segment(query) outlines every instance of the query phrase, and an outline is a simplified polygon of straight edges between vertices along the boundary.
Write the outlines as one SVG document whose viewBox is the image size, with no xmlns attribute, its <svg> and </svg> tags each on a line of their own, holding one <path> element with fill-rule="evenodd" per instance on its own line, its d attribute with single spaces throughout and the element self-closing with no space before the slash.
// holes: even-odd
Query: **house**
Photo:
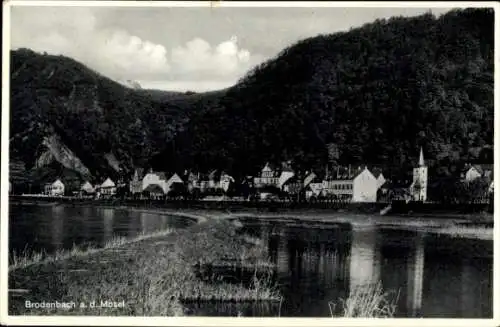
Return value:
<svg viewBox="0 0 500 327">
<path fill-rule="evenodd" d="M 472 165 L 467 163 L 462 171 L 461 176 L 463 182 L 470 182 L 478 178 L 486 178 L 487 180 L 491 180 L 493 175 L 493 165 L 487 164 L 485 164 L 481 165 L 477 164 Z"/>
<path fill-rule="evenodd" d="M 380 188 L 386 181 L 386 180 L 383 174 L 381 169 L 377 168 L 372 168 L 371 171 L 374 176 L 377 180 L 377 187 Z"/>
<path fill-rule="evenodd" d="M 378 189 L 378 196 L 377 200 L 380 202 L 390 202 L 394 200 L 399 201 L 403 201 L 408 202 L 412 199 L 412 195 L 410 192 L 410 187 L 413 181 L 405 180 L 400 180 L 392 181 L 388 180 Z"/>
<path fill-rule="evenodd" d="M 144 169 L 142 168 L 136 168 L 133 175 L 129 185 L 130 193 L 133 194 L 141 193 L 143 191 L 143 187 Z"/>
<path fill-rule="evenodd" d="M 151 168 L 150 171 L 143 177 L 142 182 L 142 190 L 146 190 L 146 189 L 149 185 L 153 185 L 155 184 L 161 187 L 162 188 L 164 193 L 168 193 L 167 183 L 166 176 L 164 172 L 154 172 Z"/>
<path fill-rule="evenodd" d="M 112 196 L 116 194 L 116 186 L 114 182 L 109 178 L 108 178 L 100 185 L 99 190 L 100 195 L 107 196 Z"/>
<path fill-rule="evenodd" d="M 81 186 L 80 190 L 81 194 L 85 195 L 87 194 L 91 194 L 95 193 L 95 189 L 94 188 L 90 183 L 91 182 L 87 181 Z"/>
<path fill-rule="evenodd" d="M 306 198 L 307 199 L 309 199 L 313 197 L 317 197 L 321 195 L 323 188 L 323 184 L 322 182 L 314 172 L 310 172 L 312 173 L 308 173 L 304 179 L 304 187 Z"/>
<path fill-rule="evenodd" d="M 58 179 L 52 183 L 49 183 L 44 186 L 44 194 L 51 196 L 60 196 L 64 195 L 65 191 L 65 186 L 60 179 Z"/>
<path fill-rule="evenodd" d="M 365 168 L 359 167 L 356 169 L 351 169 L 349 165 L 348 169 L 338 167 L 336 174 L 331 174 L 322 182 L 323 195 L 333 195 L 341 199 L 349 200 L 353 202 L 377 202 L 377 191 L 379 187 L 377 180 L 370 170 L 365 165 Z"/>
<path fill-rule="evenodd" d="M 321 182 L 313 182 L 306 186 L 306 198 L 309 199 L 312 197 L 317 197 L 321 196 L 323 189 L 323 183 Z"/>
<path fill-rule="evenodd" d="M 425 165 L 424 158 L 423 150 L 424 149 L 420 148 L 420 153 L 419 157 L 418 166 L 413 169 L 413 181 L 410 186 L 409 190 L 414 201 L 418 201 L 425 202 L 427 199 L 428 172 L 428 167 Z"/>
<path fill-rule="evenodd" d="M 281 172 L 281 173 L 278 179 L 278 185 L 277 185 L 279 189 L 283 189 L 283 188 L 288 180 L 289 180 L 296 175 L 290 167 L 285 167 Z"/>
<path fill-rule="evenodd" d="M 266 164 L 262 170 L 261 169 L 260 177 L 256 177 L 254 180 L 255 187 L 260 188 L 266 186 L 278 186 L 279 184 L 280 172 L 278 168 L 273 165 L 269 163 L 266 163 Z"/>
<path fill-rule="evenodd" d="M 215 170 L 212 170 L 208 175 L 208 188 L 213 189 L 220 189 L 220 179 L 221 175 L 219 171 Z"/>
<path fill-rule="evenodd" d="M 190 192 L 196 188 L 199 189 L 200 187 L 200 181 L 199 174 L 196 174 L 192 172 L 191 171 L 188 175 L 187 173 L 187 185 L 188 189 Z"/>
<path fill-rule="evenodd" d="M 179 184 L 184 185 L 184 182 L 175 172 L 165 184 L 166 194 L 171 191 L 174 187 L 174 184 Z"/>
<path fill-rule="evenodd" d="M 220 187 L 225 191 L 223 192 L 227 192 L 231 184 L 236 182 L 235 181 L 234 178 L 228 174 L 224 172 L 223 172 L 220 178 Z"/>
<path fill-rule="evenodd" d="M 297 173 L 292 176 L 286 180 L 282 186 L 281 190 L 289 194 L 290 195 L 298 195 L 303 191 L 304 187 L 304 180 L 301 173 Z"/>
</svg>

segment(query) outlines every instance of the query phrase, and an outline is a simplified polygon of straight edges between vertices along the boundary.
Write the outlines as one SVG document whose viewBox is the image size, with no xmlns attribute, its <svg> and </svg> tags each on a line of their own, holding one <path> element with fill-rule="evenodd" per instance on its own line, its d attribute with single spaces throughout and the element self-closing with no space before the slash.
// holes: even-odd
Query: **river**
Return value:
<svg viewBox="0 0 500 327">
<path fill-rule="evenodd" d="M 492 318 L 493 256 L 493 242 L 489 241 L 459 238 L 414 231 L 405 231 L 371 225 L 331 224 L 324 223 L 293 225 L 275 221 L 251 218 L 241 220 L 244 232 L 263 241 L 268 245 L 269 255 L 276 266 L 275 275 L 284 298 L 279 309 L 279 315 L 287 317 L 327 317 L 331 315 L 329 303 L 336 303 L 335 312 L 340 315 L 341 305 L 339 298 L 347 298 L 354 288 L 362 285 L 379 283 L 385 292 L 397 302 L 396 317 L 466 318 Z M 26 249 L 51 253 L 59 249 L 69 249 L 75 244 L 91 243 L 98 246 L 117 236 L 133 237 L 139 234 L 170 228 L 185 228 L 194 222 L 179 217 L 119 209 L 61 206 L 10 205 L 9 250 L 20 253 Z M 197 303 L 187 305 L 188 315 L 209 316 L 276 316 L 276 308 L 261 304 Z"/>
</svg>

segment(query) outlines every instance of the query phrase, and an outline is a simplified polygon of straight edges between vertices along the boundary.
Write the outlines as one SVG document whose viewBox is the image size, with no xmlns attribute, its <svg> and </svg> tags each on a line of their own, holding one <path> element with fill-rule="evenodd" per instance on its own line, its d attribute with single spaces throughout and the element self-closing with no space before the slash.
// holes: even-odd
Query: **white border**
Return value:
<svg viewBox="0 0 500 327">
<path fill-rule="evenodd" d="M 203 7 L 207 8 L 222 7 L 228 8 L 241 7 L 324 7 L 367 7 L 376 8 L 380 7 L 393 8 L 401 7 L 426 8 L 444 8 L 489 7 L 495 9 L 495 84 L 494 104 L 495 108 L 494 155 L 494 163 L 500 162 L 499 144 L 500 135 L 497 131 L 499 120 L 495 110 L 500 106 L 497 82 L 500 76 L 500 57 L 496 48 L 500 41 L 498 11 L 500 4 L 495 2 L 312 2 L 271 2 L 177 1 L 63 1 L 8 0 L 3 3 L 2 104 L 1 177 L 0 192 L 1 196 L 0 243 L 1 254 L 0 259 L 0 324 L 31 325 L 45 326 L 64 325 L 86 326 L 97 325 L 148 326 L 251 326 L 264 325 L 287 326 L 337 326 L 420 326 L 424 324 L 432 326 L 498 326 L 500 321 L 500 304 L 499 300 L 500 290 L 500 262 L 497 257 L 500 250 L 500 242 L 496 241 L 500 231 L 497 214 L 495 209 L 494 244 L 493 319 L 371 319 L 359 318 L 355 319 L 339 318 L 250 318 L 178 317 L 102 317 L 80 316 L 76 317 L 40 316 L 8 316 L 7 298 L 8 294 L 8 222 L 8 182 L 9 136 L 10 30 L 10 7 L 15 6 L 65 6 L 120 7 Z M 497 190 L 500 173 L 499 169 L 495 169 L 494 174 L 495 190 Z M 499 206 L 500 196 L 496 191 L 494 196 L 495 208 Z"/>
</svg>

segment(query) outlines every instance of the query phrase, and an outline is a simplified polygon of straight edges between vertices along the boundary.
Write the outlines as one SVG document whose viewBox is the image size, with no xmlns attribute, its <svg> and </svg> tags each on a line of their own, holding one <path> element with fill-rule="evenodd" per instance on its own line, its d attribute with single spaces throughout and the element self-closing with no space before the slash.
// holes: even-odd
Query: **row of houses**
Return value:
<svg viewBox="0 0 500 327">
<path fill-rule="evenodd" d="M 103 196 L 113 196 L 116 192 L 117 188 L 115 183 L 108 177 L 103 183 L 98 185 L 94 186 L 88 181 L 84 182 L 76 193 L 83 195 L 97 195 L 98 197 Z M 54 182 L 45 184 L 43 190 L 43 194 L 49 196 L 62 196 L 66 194 L 66 188 L 64 183 L 60 179 L 56 179 Z"/>
<path fill-rule="evenodd" d="M 278 193 L 292 196 L 303 196 L 307 199 L 325 197 L 335 198 L 353 202 L 376 202 L 383 196 L 408 200 L 427 202 L 428 184 L 428 168 L 425 162 L 423 151 L 421 148 L 418 163 L 413 169 L 413 178 L 408 184 L 396 186 L 393 182 L 387 180 L 380 168 L 372 166 L 357 166 L 337 167 L 333 170 L 327 171 L 320 177 L 310 170 L 302 174 L 294 172 L 289 161 L 277 166 L 266 163 L 257 177 L 247 176 L 241 183 L 256 191 L 260 199 L 272 198 Z M 157 172 L 150 170 L 146 173 L 144 169 L 136 168 L 129 184 L 129 192 L 133 195 L 145 195 L 151 198 L 161 198 L 175 190 L 177 186 L 191 193 L 197 192 L 203 194 L 213 190 L 223 194 L 228 191 L 231 185 L 235 185 L 235 179 L 225 172 L 214 170 L 207 174 L 187 172 L 181 175 L 174 173 L 169 176 L 164 172 Z M 95 188 L 88 182 L 83 183 L 80 192 L 84 194 L 97 194 L 97 196 L 107 196 L 116 194 L 117 187 L 114 182 L 109 178 Z M 487 176 L 491 177 L 491 192 L 493 187 L 492 176 L 492 167 L 473 165 L 467 165 L 461 176 L 463 181 L 467 183 L 481 177 Z M 64 184 L 58 180 L 46 186 L 45 193 L 52 195 L 64 194 Z"/>
</svg>

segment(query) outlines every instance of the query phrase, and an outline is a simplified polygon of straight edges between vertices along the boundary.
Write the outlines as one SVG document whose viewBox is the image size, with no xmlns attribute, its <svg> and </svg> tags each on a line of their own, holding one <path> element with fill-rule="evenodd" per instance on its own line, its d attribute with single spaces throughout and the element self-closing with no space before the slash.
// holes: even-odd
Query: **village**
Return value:
<svg viewBox="0 0 500 327">
<path fill-rule="evenodd" d="M 207 174 L 188 172 L 181 174 L 174 173 L 170 177 L 164 172 L 136 168 L 132 177 L 128 182 L 122 179 L 114 182 L 109 176 L 101 183 L 94 185 L 89 181 L 84 181 L 78 189 L 68 189 L 62 177 L 44 185 L 42 194 L 32 194 L 28 196 L 63 197 L 69 198 L 110 199 L 120 196 L 135 199 L 163 200 L 168 199 L 187 199 L 204 201 L 301 201 L 312 202 L 328 200 L 349 203 L 367 203 L 399 201 L 434 202 L 428 197 L 429 178 L 423 150 L 420 149 L 419 159 L 413 169 L 412 180 L 394 181 L 386 178 L 382 169 L 372 166 L 357 166 L 337 167 L 331 170 L 326 169 L 321 178 L 314 171 L 307 171 L 303 174 L 293 172 L 290 162 L 283 162 L 279 167 L 266 162 L 258 177 L 248 176 L 238 184 L 227 172 L 214 170 Z M 479 180 L 487 184 L 487 189 L 482 189 L 474 202 L 488 202 L 493 192 L 493 165 L 473 165 L 467 164 L 460 174 L 460 182 L 465 186 Z M 13 194 L 11 185 L 9 182 L 9 192 Z"/>
</svg>

